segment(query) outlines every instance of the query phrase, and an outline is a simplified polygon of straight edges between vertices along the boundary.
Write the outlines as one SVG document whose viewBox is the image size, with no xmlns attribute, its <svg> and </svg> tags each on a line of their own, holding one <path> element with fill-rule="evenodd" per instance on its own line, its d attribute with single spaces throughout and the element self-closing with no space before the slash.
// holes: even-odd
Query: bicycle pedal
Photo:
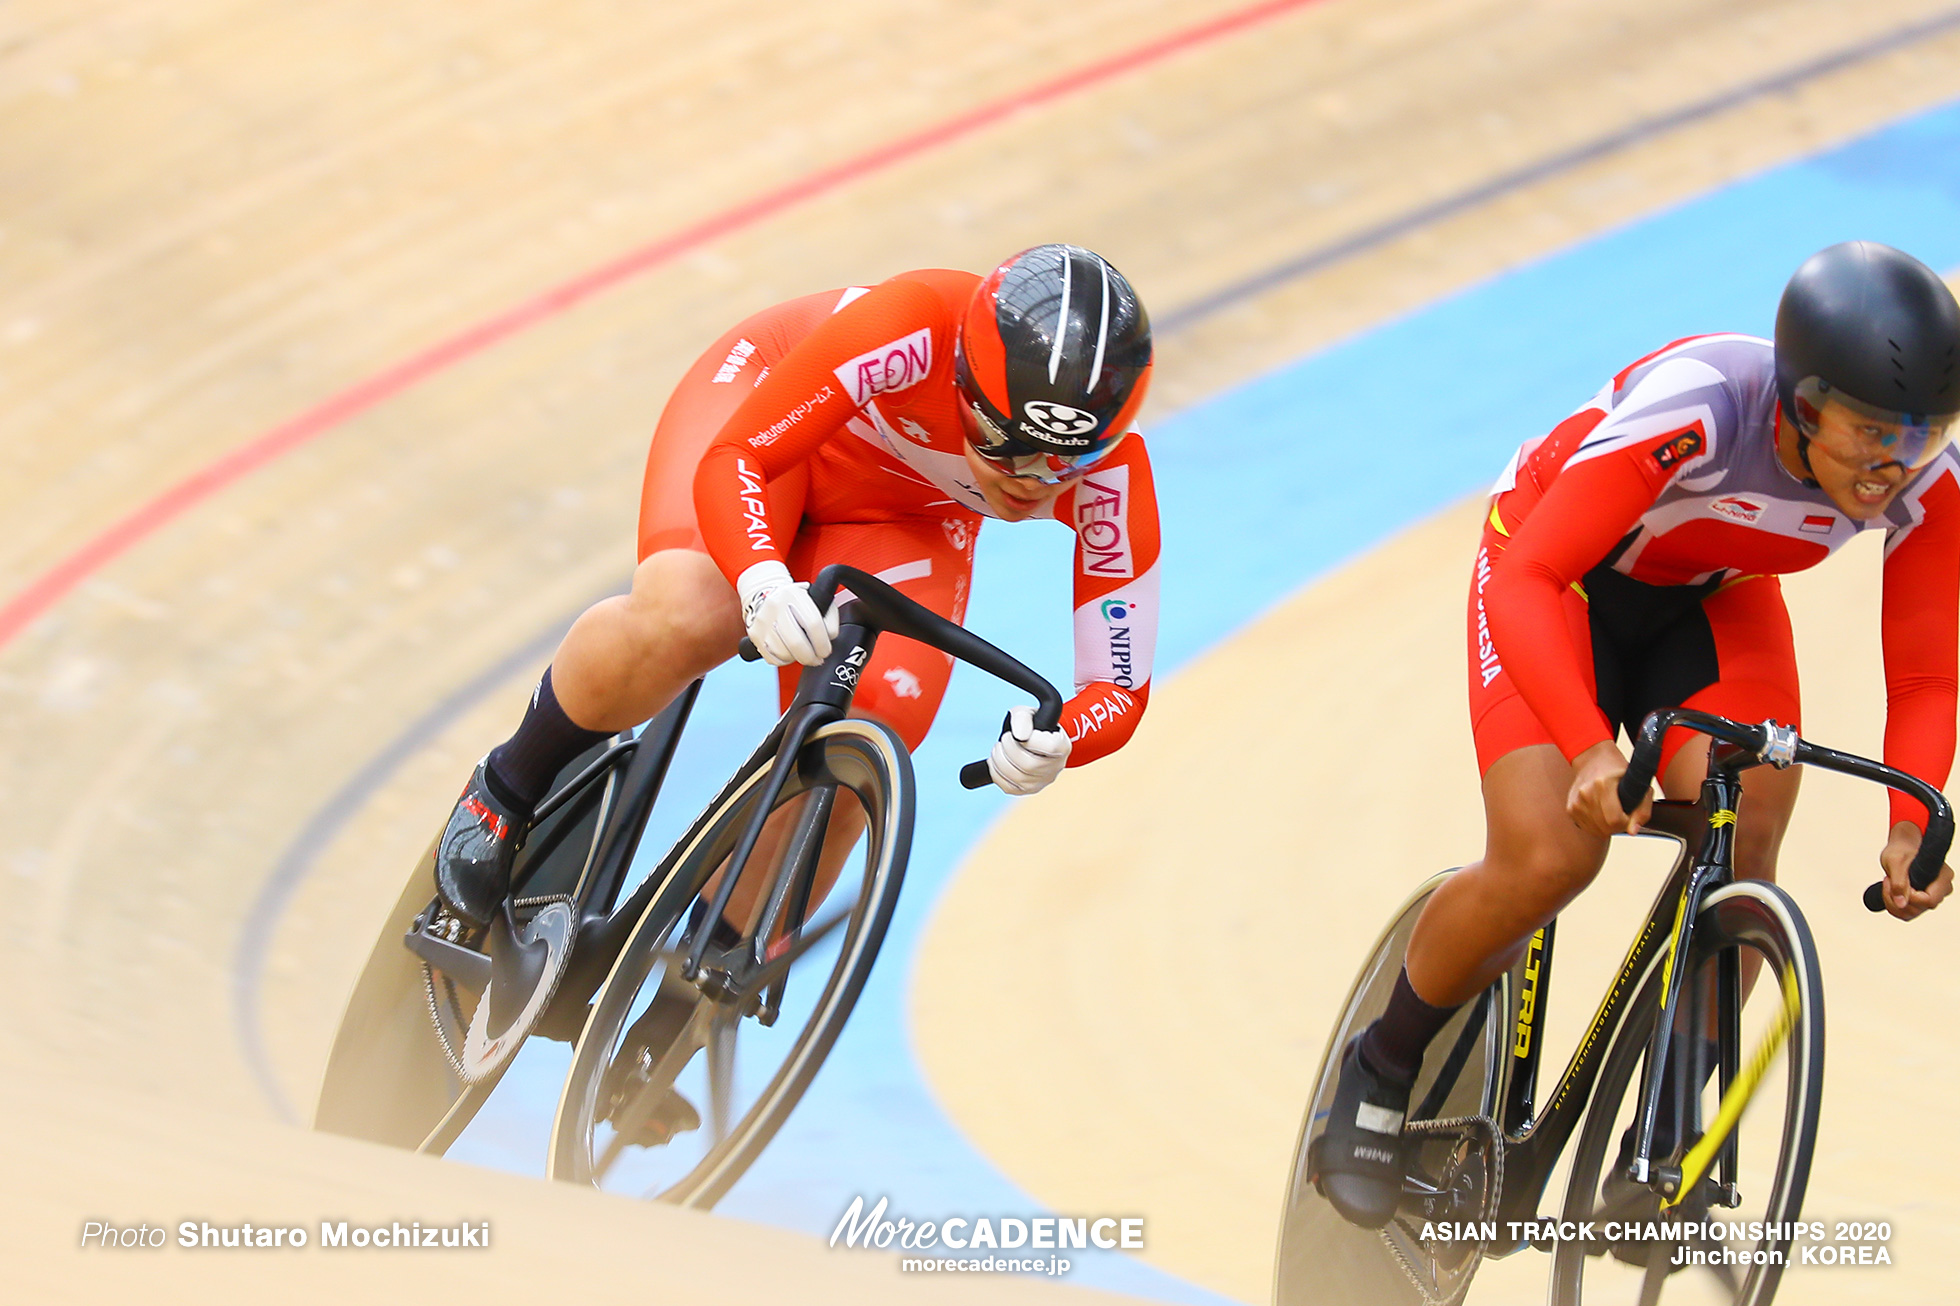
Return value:
<svg viewBox="0 0 1960 1306">
<path fill-rule="evenodd" d="M 487 934 L 487 929 L 472 929 L 452 914 L 437 899 L 415 919 L 403 939 L 405 947 L 429 965 L 471 991 L 481 992 L 489 982 L 492 960 L 479 946 Z"/>
</svg>

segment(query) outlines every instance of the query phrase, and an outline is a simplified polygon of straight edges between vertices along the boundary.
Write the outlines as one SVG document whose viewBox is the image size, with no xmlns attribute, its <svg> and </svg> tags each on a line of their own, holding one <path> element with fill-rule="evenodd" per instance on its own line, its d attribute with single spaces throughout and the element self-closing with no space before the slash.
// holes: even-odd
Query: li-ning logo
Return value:
<svg viewBox="0 0 1960 1306">
<path fill-rule="evenodd" d="M 1092 413 L 1057 402 L 1036 400 L 1023 404 L 1023 413 L 1027 420 L 1051 435 L 1065 437 L 1078 437 L 1091 430 L 1098 424 L 1098 419 Z"/>
<path fill-rule="evenodd" d="M 861 644 L 855 646 L 835 670 L 835 683 L 842 687 L 855 690 L 863 667 L 868 657 L 868 650 Z"/>
<path fill-rule="evenodd" d="M 1738 495 L 1732 495 L 1712 501 L 1709 506 L 1711 511 L 1720 516 L 1742 523 L 1755 523 L 1763 514 L 1765 506 Z"/>
</svg>

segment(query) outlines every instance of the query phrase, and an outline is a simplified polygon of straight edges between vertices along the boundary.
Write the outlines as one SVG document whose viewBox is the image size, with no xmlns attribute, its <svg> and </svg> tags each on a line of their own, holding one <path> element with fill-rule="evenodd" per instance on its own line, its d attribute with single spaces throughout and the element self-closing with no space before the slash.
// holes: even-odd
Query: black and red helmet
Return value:
<svg viewBox="0 0 1960 1306">
<path fill-rule="evenodd" d="M 1077 476 L 1112 451 L 1129 429 L 1146 393 L 1153 358 L 1148 315 L 1130 283 L 1100 255 L 1073 245 L 1049 244 L 1022 251 L 999 266 L 977 288 L 961 323 L 955 349 L 956 379 L 977 420 L 976 451 L 1017 474 L 1054 482 Z"/>
</svg>

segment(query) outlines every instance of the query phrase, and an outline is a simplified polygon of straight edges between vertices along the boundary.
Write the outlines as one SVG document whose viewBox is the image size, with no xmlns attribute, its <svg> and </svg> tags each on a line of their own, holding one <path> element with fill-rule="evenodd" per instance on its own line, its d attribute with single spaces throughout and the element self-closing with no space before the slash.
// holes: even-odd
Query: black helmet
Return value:
<svg viewBox="0 0 1960 1306">
<path fill-rule="evenodd" d="M 1937 273 L 1901 251 L 1873 241 L 1850 241 L 1828 247 L 1809 258 L 1789 281 L 1778 307 L 1774 338 L 1777 385 L 1783 412 L 1798 430 L 1800 456 L 1809 468 L 1808 444 L 1818 436 L 1818 420 L 1826 398 L 1845 403 L 1872 422 L 1873 437 L 1856 454 L 1873 465 L 1896 461 L 1913 470 L 1926 464 L 1943 448 L 1960 412 L 1960 305 Z"/>
<path fill-rule="evenodd" d="M 1073 245 L 1046 244 L 1021 252 L 997 267 L 977 288 L 962 319 L 956 342 L 956 379 L 976 419 L 976 451 L 1014 472 L 1053 483 L 1079 475 L 1113 450 L 1128 430 L 1146 392 L 1153 358 L 1149 318 L 1131 284 L 1100 255 Z"/>
</svg>

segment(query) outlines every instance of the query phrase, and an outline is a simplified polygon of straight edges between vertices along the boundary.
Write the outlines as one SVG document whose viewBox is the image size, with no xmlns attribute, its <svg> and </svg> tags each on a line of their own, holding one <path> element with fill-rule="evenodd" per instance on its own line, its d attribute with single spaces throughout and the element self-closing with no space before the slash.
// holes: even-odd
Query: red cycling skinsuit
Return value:
<svg viewBox="0 0 1960 1306">
<path fill-rule="evenodd" d="M 1637 723 L 1653 707 L 1683 704 L 1743 720 L 1799 724 L 1798 669 L 1777 575 L 1813 567 L 1863 528 L 1886 530 L 1881 629 L 1888 702 L 1884 760 L 1940 786 L 1947 777 L 1955 749 L 1956 653 L 1960 629 L 1960 461 L 1950 447 L 1912 477 L 1878 520 L 1855 522 L 1781 465 L 1774 448 L 1777 403 L 1772 344 L 1754 337 L 1720 334 L 1678 341 L 1630 366 L 1548 435 L 1523 445 L 1495 487 L 1469 595 L 1469 690 L 1480 771 L 1515 748 L 1552 742 L 1569 759 Z M 1895 792 L 1891 818 L 1925 825 L 1921 804 Z M 1687 737 L 1671 732 L 1662 767 Z"/>
<path fill-rule="evenodd" d="M 957 623 L 965 614 L 977 531 L 988 511 L 962 454 L 965 440 L 952 376 L 956 325 L 980 278 L 965 272 L 923 269 L 878 284 L 807 296 L 763 311 L 728 332 L 689 369 L 663 412 L 650 451 L 641 507 L 639 557 L 674 547 L 708 552 L 731 582 L 756 561 L 780 560 L 803 580 L 834 561 L 857 565 Z M 1067 486 L 1043 514 L 1074 528 L 1075 687 L 1061 723 L 1073 741 L 1070 766 L 1102 757 L 1128 740 L 1146 704 L 1156 629 L 1159 538 L 1154 488 L 1143 438 L 1133 432 L 1094 471 Z M 890 723 L 913 748 L 924 738 L 948 683 L 952 660 L 913 641 L 887 634 L 861 677 L 857 705 Z M 782 669 L 782 699 L 787 704 L 801 668 Z"/>
</svg>

